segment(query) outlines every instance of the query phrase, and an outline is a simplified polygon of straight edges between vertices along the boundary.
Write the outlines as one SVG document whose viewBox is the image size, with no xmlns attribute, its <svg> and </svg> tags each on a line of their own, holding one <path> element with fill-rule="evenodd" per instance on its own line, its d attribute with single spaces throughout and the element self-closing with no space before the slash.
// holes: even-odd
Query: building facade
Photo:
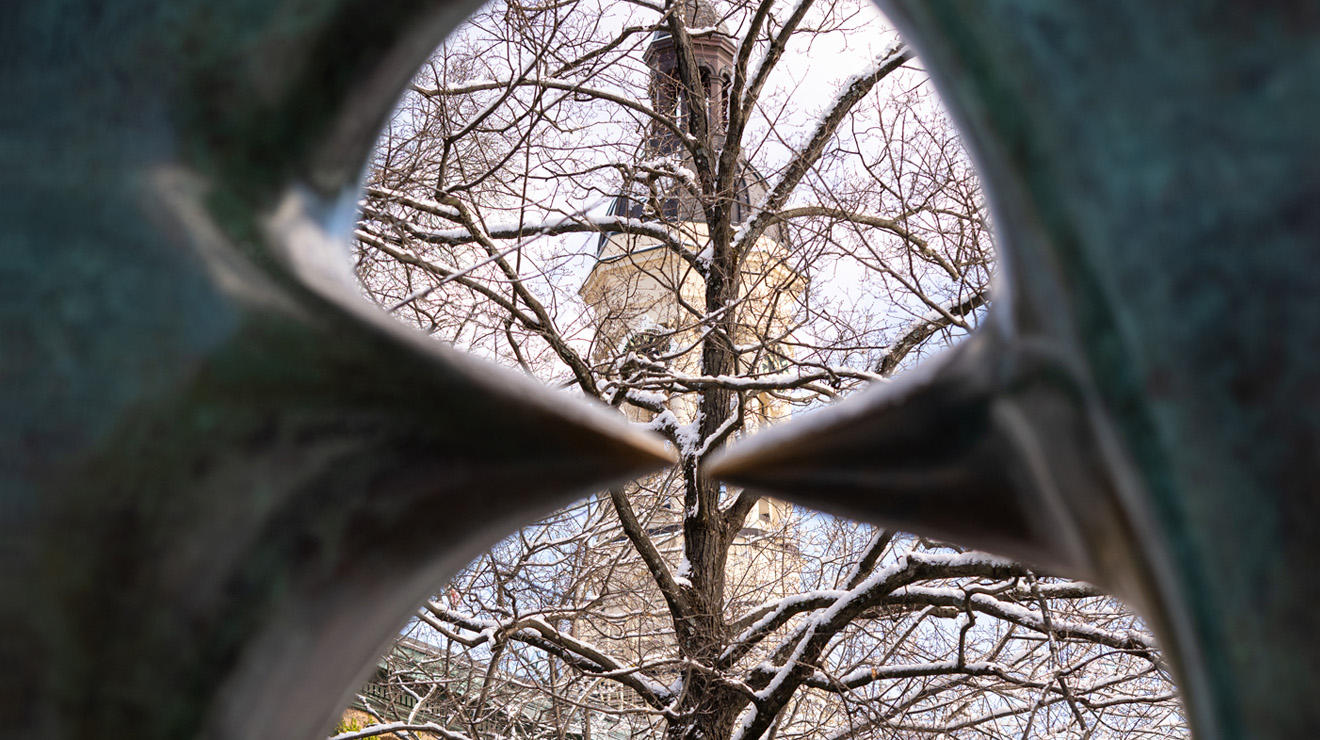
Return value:
<svg viewBox="0 0 1320 740">
<path fill-rule="evenodd" d="M 625 186 L 610 205 L 610 214 L 664 226 L 678 245 L 640 234 L 606 233 L 599 237 L 595 262 L 579 292 L 595 318 L 596 342 L 590 359 L 618 377 L 700 375 L 706 285 L 698 265 L 711 246 L 700 195 L 693 186 L 692 160 L 670 127 L 652 124 L 639 158 L 646 169 L 679 173 L 674 178 L 651 178 L 643 185 Z M 593 569 L 601 574 L 590 598 L 601 599 L 610 618 L 583 625 L 583 638 L 611 646 L 612 651 L 639 665 L 661 664 L 676 657 L 673 627 L 659 590 L 640 560 L 623 552 L 631 546 L 620 535 L 597 542 Z M 772 228 L 747 251 L 740 270 L 740 300 L 735 310 L 736 344 L 751 348 L 743 373 L 773 374 L 791 361 L 794 314 L 807 282 L 793 267 L 791 247 L 783 229 Z M 801 591 L 802 558 L 798 552 L 791 505 L 764 498 L 751 511 L 729 553 L 725 597 L 727 614 L 739 614 L 756 604 Z M 685 8 L 705 97 L 698 103 L 705 111 L 716 147 L 723 146 L 727 89 L 735 48 L 718 15 L 705 2 L 690 2 Z M 675 576 L 684 579 L 682 482 L 662 474 L 635 483 L 627 490 L 638 516 Z M 682 129 L 689 109 L 676 69 L 677 56 L 669 33 L 655 32 L 645 52 L 653 107 Z M 768 189 L 765 179 L 745 160 L 734 180 L 732 211 L 735 225 L 747 220 Z M 747 399 L 747 430 L 789 417 L 790 403 L 766 392 Z M 696 418 L 696 395 L 668 394 L 664 408 L 682 425 Z M 658 413 L 624 405 L 633 421 L 648 422 Z M 629 701 L 626 690 L 603 687 L 621 708 Z"/>
</svg>

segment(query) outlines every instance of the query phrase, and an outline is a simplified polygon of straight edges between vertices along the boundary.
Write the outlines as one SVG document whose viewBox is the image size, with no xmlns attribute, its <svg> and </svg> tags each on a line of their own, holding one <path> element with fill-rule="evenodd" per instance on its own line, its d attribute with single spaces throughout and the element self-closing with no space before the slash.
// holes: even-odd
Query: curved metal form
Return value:
<svg viewBox="0 0 1320 740">
<path fill-rule="evenodd" d="M 584 407 L 408 333 L 359 297 L 344 250 L 354 217 L 359 171 L 399 89 L 470 4 L 425 2 L 41 2 L 6 8 L 0 30 L 3 137 L 0 141 L 0 379 L 0 702 L 6 733 L 24 737 L 301 738 L 323 736 L 332 716 L 415 604 L 486 545 L 537 515 L 602 484 L 661 465 L 669 458 L 659 442 L 633 435 L 621 419 Z"/>
<path fill-rule="evenodd" d="M 472 3 L 345 0 L 178 0 L 173 3 L 30 0 L 5 9 L 0 40 L 0 594 L 0 711 L 13 734 L 47 739 L 131 732 L 136 738 L 313 738 L 408 609 L 484 543 L 578 491 L 663 463 L 665 451 L 611 419 L 425 343 L 356 302 L 339 253 L 352 222 L 356 175 L 399 87 Z M 983 331 L 925 374 L 733 451 L 714 472 L 818 505 L 962 540 L 1105 583 L 1139 603 L 1175 656 L 1199 737 L 1304 738 L 1320 725 L 1312 695 L 1320 657 L 1317 583 L 1304 572 L 1320 554 L 1317 444 L 1320 440 L 1319 292 L 1320 12 L 1312 2 L 1059 3 L 1036 0 L 890 0 L 890 12 L 918 46 L 972 142 L 995 201 L 1007 288 Z"/>
<path fill-rule="evenodd" d="M 710 473 L 853 515 L 958 539 L 1104 584 L 1131 600 L 1151 621 L 1179 668 L 1180 685 L 1198 738 L 1296 738 L 1320 733 L 1320 709 L 1313 699 L 1320 677 L 1320 582 L 1307 573 L 1320 558 L 1320 332 L 1320 166 L 1320 6 L 1302 2 L 1065 3 L 1025 1 L 888 0 L 888 11 L 917 46 L 981 164 L 1001 238 L 1002 289 L 982 331 L 923 373 L 849 401 L 834 411 L 731 450 Z"/>
</svg>

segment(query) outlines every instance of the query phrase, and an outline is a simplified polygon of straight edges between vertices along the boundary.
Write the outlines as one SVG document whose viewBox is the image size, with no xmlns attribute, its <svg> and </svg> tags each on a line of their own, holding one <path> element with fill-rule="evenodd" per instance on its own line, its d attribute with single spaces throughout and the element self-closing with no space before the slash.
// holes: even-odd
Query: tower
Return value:
<svg viewBox="0 0 1320 740">
<path fill-rule="evenodd" d="M 663 370 L 690 375 L 700 374 L 705 282 L 698 265 L 711 244 L 700 195 L 670 178 L 654 178 L 625 186 L 611 201 L 610 214 L 663 226 L 678 244 L 636 233 L 605 233 L 598 238 L 596 259 L 579 292 L 593 313 L 597 340 L 590 356 L 593 362 L 610 368 L 616 377 Z M 762 349 L 748 353 L 740 371 L 774 373 L 790 356 L 793 313 L 805 283 L 791 263 L 791 247 L 782 228 L 772 228 L 749 249 L 740 269 L 742 299 L 735 311 L 736 344 L 761 344 Z M 784 502 L 764 498 L 752 509 L 731 549 L 726 572 L 726 600 L 734 611 L 799 589 L 800 556 L 787 526 L 792 508 Z M 726 98 L 736 48 L 715 11 L 703 0 L 690 0 L 684 7 L 689 27 L 697 30 L 692 43 L 704 98 L 695 102 L 706 114 L 716 149 L 725 146 Z M 588 639 L 625 643 L 638 664 L 664 658 L 654 653 L 665 624 L 648 609 L 664 603 L 657 593 L 647 593 L 648 574 L 639 567 L 635 573 L 613 568 L 611 576 L 639 586 L 610 604 L 619 618 Z M 639 515 L 660 552 L 679 577 L 683 575 L 681 539 L 684 515 L 680 501 L 669 500 L 659 478 L 640 481 L 631 492 Z M 669 32 L 654 32 L 644 55 L 650 73 L 649 92 L 654 109 L 677 128 L 689 130 L 689 105 L 678 74 L 676 48 Z M 652 169 L 693 170 L 692 158 L 670 126 L 653 122 L 647 129 L 638 159 Z M 766 180 L 742 159 L 734 183 L 732 218 L 735 225 L 745 222 L 769 190 Z M 788 416 L 789 404 L 769 394 L 756 394 L 746 404 L 749 428 Z M 693 421 L 697 409 L 692 395 L 669 398 L 666 409 L 682 424 Z M 648 422 L 656 413 L 628 406 L 625 411 L 634 421 Z M 602 541 L 598 556 L 608 560 L 611 543 Z"/>
<path fill-rule="evenodd" d="M 684 4 L 686 26 L 696 32 L 691 39 L 691 46 L 699 72 L 703 107 L 718 149 L 722 147 L 727 118 L 727 94 L 736 49 L 723 23 L 711 6 L 702 0 L 693 0 Z M 684 97 L 685 89 L 679 74 L 677 48 L 668 30 L 656 30 L 643 56 L 651 73 L 650 92 L 653 109 L 668 118 L 682 130 L 691 130 L 692 124 L 687 119 L 690 110 Z M 678 152 L 681 145 L 673 130 L 660 124 L 652 124 L 648 143 L 651 156 L 661 156 Z"/>
<path fill-rule="evenodd" d="M 681 245 L 686 257 L 660 239 L 636 234 L 603 233 L 598 237 L 596 260 L 579 292 L 594 314 L 598 340 L 590 356 L 594 362 L 607 364 L 633 353 L 670 362 L 673 369 L 692 374 L 700 371 L 699 351 L 681 352 L 682 347 L 697 347 L 701 318 L 692 308 L 704 305 L 704 279 L 689 258 L 708 254 L 710 242 L 701 196 L 675 178 L 649 177 L 628 184 L 611 200 L 609 215 L 662 224 Z M 704 97 L 692 107 L 678 71 L 678 56 L 673 37 L 664 29 L 655 31 L 643 55 L 650 73 L 649 91 L 653 109 L 674 127 L 655 121 L 648 128 L 639 158 L 653 169 L 668 168 L 678 173 L 695 169 L 691 154 L 682 146 L 674 128 L 691 131 L 690 111 L 694 106 L 705 111 L 716 153 L 725 145 L 729 85 L 736 48 L 718 13 L 704 0 L 688 0 L 683 5 Z M 772 372 L 787 364 L 793 312 L 807 281 L 794 269 L 786 228 L 775 224 L 751 247 L 739 268 L 743 295 L 735 316 L 740 334 L 734 341 L 760 341 L 765 350 L 745 358 L 752 372 Z M 768 183 L 745 158 L 739 158 L 730 200 L 730 215 L 734 227 L 745 222 L 769 191 Z M 788 416 L 788 405 L 767 395 L 753 398 L 753 426 Z M 688 416 L 683 408 L 670 409 L 681 418 Z"/>
</svg>

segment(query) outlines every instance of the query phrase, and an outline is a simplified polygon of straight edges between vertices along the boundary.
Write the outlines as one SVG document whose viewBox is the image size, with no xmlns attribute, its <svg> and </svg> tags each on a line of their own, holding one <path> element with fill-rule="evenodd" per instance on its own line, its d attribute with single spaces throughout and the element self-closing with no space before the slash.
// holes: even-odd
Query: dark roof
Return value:
<svg viewBox="0 0 1320 740">
<path fill-rule="evenodd" d="M 718 26 L 720 30 L 727 31 L 722 22 L 722 18 L 706 0 L 693 0 L 685 2 L 686 20 L 689 28 L 696 28 L 714 26 Z"/>
<path fill-rule="evenodd" d="M 718 33 L 727 36 L 729 32 L 722 17 L 707 0 L 685 0 L 684 5 L 684 15 L 688 29 L 715 27 Z M 663 23 L 653 34 L 652 42 L 667 39 L 670 34 Z"/>
</svg>

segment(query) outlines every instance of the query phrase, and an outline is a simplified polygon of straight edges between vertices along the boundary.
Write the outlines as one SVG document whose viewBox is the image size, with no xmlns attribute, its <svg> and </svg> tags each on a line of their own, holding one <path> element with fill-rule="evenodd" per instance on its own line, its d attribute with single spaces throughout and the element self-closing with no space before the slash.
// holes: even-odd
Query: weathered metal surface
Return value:
<svg viewBox="0 0 1320 740">
<path fill-rule="evenodd" d="M 8 732 L 35 737 L 312 737 L 408 606 L 482 543 L 575 490 L 656 461 L 658 452 L 590 414 L 557 408 L 535 392 L 422 343 L 354 303 L 343 277 L 323 269 L 352 219 L 353 179 L 398 86 L 470 4 L 339 0 L 145 3 L 35 0 L 6 8 L 0 31 L 0 594 L 0 701 Z M 968 133 L 994 199 L 1007 284 L 985 329 L 926 379 L 879 391 L 801 429 L 736 450 L 723 466 L 729 476 L 836 509 L 953 535 L 1103 581 L 1142 604 L 1175 657 L 1199 737 L 1307 737 L 1320 725 L 1313 694 L 1320 658 L 1317 581 L 1307 571 L 1319 557 L 1320 315 L 1311 304 L 1319 293 L 1320 8 L 1309 2 L 1064 3 L 1035 0 L 891 0 L 891 11 L 913 38 Z M 811 456 L 782 454 L 785 435 Z"/>
<path fill-rule="evenodd" d="M 308 738 L 318 736 L 411 608 L 483 546 L 574 494 L 658 465 L 666 458 L 658 442 L 632 436 L 622 422 L 448 351 L 397 326 L 357 296 L 346 251 L 360 168 L 399 88 L 472 3 L 321 1 L 34 2 L 6 5 L 0 27 L 0 474 L 0 733 L 25 738 Z"/>
<path fill-rule="evenodd" d="M 1108 2 L 888 0 L 888 10 L 919 49 L 981 163 L 1000 235 L 1003 288 L 981 332 L 929 371 L 848 401 L 840 408 L 733 450 L 711 473 L 857 516 L 959 538 L 1107 584 L 1141 607 L 1178 664 L 1180 684 L 1198 738 L 1294 738 L 1320 735 L 1320 580 L 1311 572 L 1320 558 L 1320 171 L 1320 6 L 1312 2 Z"/>
</svg>

